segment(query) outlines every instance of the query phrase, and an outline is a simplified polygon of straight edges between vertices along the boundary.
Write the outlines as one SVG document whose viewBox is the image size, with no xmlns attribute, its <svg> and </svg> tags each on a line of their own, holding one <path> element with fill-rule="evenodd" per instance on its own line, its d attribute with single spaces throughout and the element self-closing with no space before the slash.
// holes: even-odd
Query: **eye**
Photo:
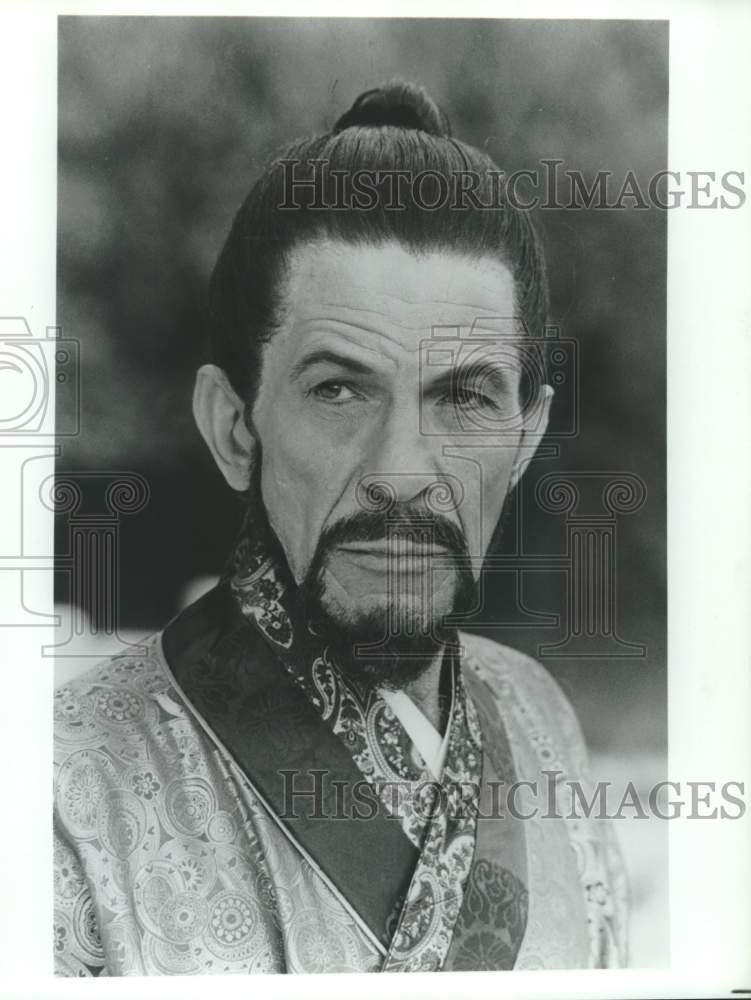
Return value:
<svg viewBox="0 0 751 1000">
<path fill-rule="evenodd" d="M 328 403 L 341 404 L 355 400 L 363 397 L 354 391 L 347 383 L 335 381 L 326 381 L 316 386 L 311 390 L 311 394 L 316 398 Z"/>
<path fill-rule="evenodd" d="M 493 399 L 480 391 L 465 384 L 458 384 L 441 400 L 447 402 L 457 408 L 468 409 L 496 408 L 496 404 Z"/>
</svg>

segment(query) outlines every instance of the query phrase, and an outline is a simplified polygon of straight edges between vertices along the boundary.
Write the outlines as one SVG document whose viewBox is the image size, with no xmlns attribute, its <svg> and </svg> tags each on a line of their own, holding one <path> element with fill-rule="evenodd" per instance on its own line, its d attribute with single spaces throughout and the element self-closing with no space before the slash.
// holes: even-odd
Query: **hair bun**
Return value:
<svg viewBox="0 0 751 1000">
<path fill-rule="evenodd" d="M 410 130 L 420 130 L 433 135 L 446 137 L 451 135 L 450 123 L 446 115 L 422 87 L 402 80 L 393 80 L 377 88 L 366 91 L 359 95 L 350 109 L 341 116 L 333 127 L 332 135 L 351 127 L 364 127 L 368 128 L 390 126 Z"/>
</svg>

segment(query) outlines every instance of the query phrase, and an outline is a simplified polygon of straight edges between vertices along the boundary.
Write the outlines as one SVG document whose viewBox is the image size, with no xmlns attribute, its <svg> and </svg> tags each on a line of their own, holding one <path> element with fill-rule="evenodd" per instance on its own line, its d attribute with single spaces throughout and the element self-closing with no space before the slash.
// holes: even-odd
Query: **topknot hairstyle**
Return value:
<svg viewBox="0 0 751 1000">
<path fill-rule="evenodd" d="M 439 250 L 476 259 L 494 258 L 507 266 L 514 277 L 517 315 L 528 338 L 527 360 L 523 368 L 523 398 L 530 400 L 544 378 L 544 361 L 540 343 L 547 320 L 547 288 L 542 250 L 530 217 L 503 198 L 503 174 L 486 153 L 453 137 L 448 118 L 421 86 L 395 79 L 361 94 L 328 132 L 295 142 L 272 160 L 255 183 L 238 212 L 212 274 L 209 290 L 209 359 L 224 370 L 237 394 L 251 407 L 260 377 L 262 347 L 279 327 L 283 313 L 285 276 L 292 251 L 308 243 L 329 239 L 352 245 L 381 245 L 394 241 L 415 254 Z M 415 179 L 414 183 L 398 186 L 399 177 Z"/>
<path fill-rule="evenodd" d="M 339 118 L 331 132 L 337 134 L 348 127 L 377 127 L 392 126 L 405 129 L 416 129 L 436 136 L 451 137 L 451 131 L 448 118 L 422 87 L 398 79 L 379 87 L 363 92 L 355 101 L 350 109 Z"/>
</svg>

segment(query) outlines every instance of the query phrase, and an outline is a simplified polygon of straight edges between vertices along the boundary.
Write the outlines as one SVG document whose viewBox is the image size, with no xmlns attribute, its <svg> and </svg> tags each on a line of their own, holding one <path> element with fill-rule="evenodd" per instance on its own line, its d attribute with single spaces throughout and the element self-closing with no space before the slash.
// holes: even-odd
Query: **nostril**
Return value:
<svg viewBox="0 0 751 1000">
<path fill-rule="evenodd" d="M 364 476 L 358 481 L 356 489 L 356 501 L 361 511 L 389 516 L 398 505 L 409 504 L 412 510 L 428 517 L 445 516 L 459 509 L 464 500 L 465 492 L 462 482 L 455 476 L 447 474 L 394 472 L 396 473 L 374 473 Z"/>
<path fill-rule="evenodd" d="M 426 488 L 424 495 L 426 504 L 430 513 L 444 513 L 456 510 L 460 507 L 464 497 L 464 489 L 462 483 L 457 477 L 445 475 L 436 480 Z"/>
<path fill-rule="evenodd" d="M 365 476 L 357 483 L 356 497 L 358 503 L 362 509 L 371 513 L 388 513 L 398 501 L 397 492 L 393 485 L 385 478 L 377 476 Z"/>
</svg>

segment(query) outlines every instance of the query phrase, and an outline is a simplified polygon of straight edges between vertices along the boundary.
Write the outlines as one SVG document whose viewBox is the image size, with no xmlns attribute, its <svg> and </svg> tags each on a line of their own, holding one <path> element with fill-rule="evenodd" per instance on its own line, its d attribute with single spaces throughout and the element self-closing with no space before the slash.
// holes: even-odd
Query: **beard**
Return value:
<svg viewBox="0 0 751 1000">
<path fill-rule="evenodd" d="M 390 509 L 387 517 L 379 513 L 359 512 L 324 530 L 300 589 L 303 612 L 312 631 L 326 643 L 334 663 L 361 689 L 379 687 L 402 688 L 418 678 L 445 648 L 457 644 L 456 627 L 448 618 L 470 613 L 476 607 L 478 586 L 471 572 L 469 557 L 461 530 L 445 518 L 424 512 L 414 504 L 399 504 Z M 387 542 L 403 549 L 417 538 L 427 538 L 441 549 L 440 562 L 406 554 L 400 567 L 389 561 L 374 593 L 367 602 L 347 601 L 345 588 L 336 588 L 346 599 L 339 599 L 328 581 L 332 579 L 331 565 L 338 547 L 350 542 Z"/>
<path fill-rule="evenodd" d="M 435 660 L 441 651 L 457 645 L 457 619 L 470 616 L 478 607 L 479 584 L 473 576 L 466 542 L 460 529 L 441 514 L 429 512 L 418 502 L 394 504 L 387 513 L 361 511 L 332 525 L 322 533 L 307 572 L 299 587 L 294 584 L 284 550 L 271 525 L 262 497 L 259 460 L 245 496 L 245 512 L 242 535 L 263 543 L 284 565 L 305 623 L 328 647 L 335 664 L 363 691 L 377 687 L 402 688 L 417 679 Z M 400 536 L 425 537 L 426 530 L 433 544 L 442 548 L 443 606 L 439 608 L 436 594 L 430 584 L 433 574 L 424 564 L 412 574 L 412 581 L 429 585 L 405 590 L 388 577 L 377 601 L 363 607 L 345 606 L 332 595 L 326 583 L 331 560 L 338 546 L 347 542 L 395 540 Z M 507 520 L 514 490 L 507 496 L 488 551 L 495 550 Z"/>
</svg>

